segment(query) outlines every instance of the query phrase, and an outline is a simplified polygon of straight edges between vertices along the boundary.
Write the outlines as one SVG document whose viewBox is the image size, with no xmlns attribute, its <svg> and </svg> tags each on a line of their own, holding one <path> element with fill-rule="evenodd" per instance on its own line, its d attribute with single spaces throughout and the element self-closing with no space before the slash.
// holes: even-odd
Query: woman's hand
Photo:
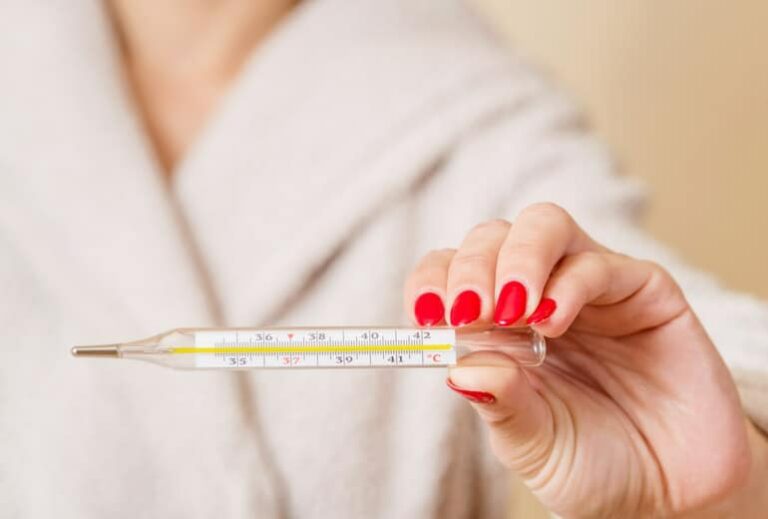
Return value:
<svg viewBox="0 0 768 519">
<path fill-rule="evenodd" d="M 405 289 L 406 306 L 420 325 L 437 325 L 445 319 L 453 325 L 486 325 L 509 326 L 530 324 L 548 339 L 548 357 L 541 367 L 523 370 L 493 353 L 477 351 L 450 372 L 449 386 L 470 400 L 490 429 L 492 446 L 500 461 L 520 474 L 547 507 L 564 516 L 664 517 L 689 513 L 748 513 L 748 506 L 761 506 L 747 492 L 758 492 L 765 464 L 766 441 L 747 423 L 728 370 L 674 280 L 661 266 L 612 252 L 591 239 L 562 208 L 549 204 L 538 204 L 525 209 L 513 223 L 499 220 L 477 225 L 458 248 L 430 252 L 411 274 Z"/>
</svg>

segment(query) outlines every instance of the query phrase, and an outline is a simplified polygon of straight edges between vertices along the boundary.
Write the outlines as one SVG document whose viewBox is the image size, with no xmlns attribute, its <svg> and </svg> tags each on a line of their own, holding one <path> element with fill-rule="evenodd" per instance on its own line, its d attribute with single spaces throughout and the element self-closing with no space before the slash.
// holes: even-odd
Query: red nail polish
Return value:
<svg viewBox="0 0 768 519">
<path fill-rule="evenodd" d="M 461 388 L 455 385 L 451 379 L 447 377 L 446 384 L 449 388 L 471 401 L 479 403 L 489 404 L 495 402 L 495 397 L 491 394 L 486 392 L 469 390 Z"/>
<path fill-rule="evenodd" d="M 474 321 L 480 316 L 481 308 L 481 300 L 479 295 L 475 292 L 471 290 L 467 290 L 460 293 L 456 298 L 452 306 L 450 314 L 451 326 L 459 326 L 468 324 Z"/>
<path fill-rule="evenodd" d="M 555 300 L 548 298 L 543 298 L 533 313 L 526 319 L 526 324 L 534 324 L 542 322 L 551 316 L 555 311 L 557 306 Z"/>
<path fill-rule="evenodd" d="M 494 322 L 501 326 L 512 325 L 521 318 L 525 311 L 527 295 L 525 287 L 520 283 L 515 280 L 504 285 L 499 294 L 494 315 Z"/>
<path fill-rule="evenodd" d="M 445 312 L 444 306 L 440 296 L 431 292 L 427 292 L 420 295 L 415 302 L 414 313 L 418 324 L 422 326 L 430 326 L 438 324 L 443 320 Z"/>
</svg>

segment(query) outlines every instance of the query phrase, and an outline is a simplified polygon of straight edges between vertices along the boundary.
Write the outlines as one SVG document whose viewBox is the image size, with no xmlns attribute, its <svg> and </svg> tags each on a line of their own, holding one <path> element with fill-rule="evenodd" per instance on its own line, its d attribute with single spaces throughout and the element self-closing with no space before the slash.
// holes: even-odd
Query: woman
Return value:
<svg viewBox="0 0 768 519">
<path fill-rule="evenodd" d="M 184 3 L 115 0 L 107 6 L 84 0 L 63 10 L 39 1 L 6 5 L 0 18 L 0 114 L 0 276 L 6 303 L 2 317 L 0 506 L 7 517 L 504 517 L 507 471 L 518 472 L 548 507 L 564 516 L 759 516 L 767 507 L 768 443 L 757 427 L 768 428 L 768 332 L 765 306 L 719 289 L 710 279 L 685 268 L 633 227 L 641 200 L 637 187 L 615 177 L 605 151 L 580 125 L 572 106 L 515 58 L 507 55 L 461 2 L 319 1 L 293 6 L 279 0 Z M 184 373 L 120 363 L 75 362 L 67 356 L 67 344 L 131 339 L 181 325 L 332 324 L 393 323 L 402 317 L 400 287 L 405 283 L 406 312 L 421 325 L 531 324 L 551 339 L 548 362 L 535 370 L 464 365 L 451 371 L 448 386 L 471 401 L 471 407 L 446 390 L 439 372 Z"/>
</svg>

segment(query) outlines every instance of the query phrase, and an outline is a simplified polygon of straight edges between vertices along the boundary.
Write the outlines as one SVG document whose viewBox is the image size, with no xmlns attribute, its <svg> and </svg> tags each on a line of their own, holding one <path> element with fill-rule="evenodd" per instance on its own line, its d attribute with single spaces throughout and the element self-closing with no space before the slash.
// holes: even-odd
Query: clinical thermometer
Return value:
<svg viewBox="0 0 768 519">
<path fill-rule="evenodd" d="M 521 366 L 539 366 L 546 356 L 546 341 L 531 328 L 503 328 L 443 327 L 421 328 L 380 327 L 285 327 L 281 328 L 180 328 L 145 339 L 130 342 L 93 346 L 74 346 L 71 351 L 75 357 L 107 357 L 141 360 L 177 369 L 253 369 L 270 368 L 285 369 L 308 368 L 381 368 L 440 367 L 456 365 L 457 361 L 473 352 L 488 351 L 506 357 Z"/>
</svg>

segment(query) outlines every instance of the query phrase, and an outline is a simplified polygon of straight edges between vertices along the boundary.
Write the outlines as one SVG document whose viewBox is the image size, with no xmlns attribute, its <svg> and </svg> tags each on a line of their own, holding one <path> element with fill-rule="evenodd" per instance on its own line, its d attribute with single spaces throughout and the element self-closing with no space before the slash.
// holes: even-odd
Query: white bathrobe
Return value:
<svg viewBox="0 0 768 519">
<path fill-rule="evenodd" d="M 439 371 L 179 372 L 141 363 L 72 359 L 69 345 L 130 340 L 179 326 L 287 324 L 404 323 L 400 287 L 410 267 L 428 249 L 456 245 L 471 225 L 493 217 L 512 218 L 526 204 L 547 199 L 567 207 L 594 237 L 619 250 L 664 262 L 678 277 L 740 384 L 746 408 L 762 426 L 768 425 L 768 311 L 759 302 L 720 290 L 711 279 L 686 268 L 632 226 L 642 207 L 639 187 L 617 176 L 606 149 L 583 129 L 571 103 L 497 43 L 482 24 L 458 1 L 323 0 L 302 4 L 257 50 L 168 185 L 162 176 L 121 75 L 114 34 L 98 1 L 8 0 L 0 11 L 0 517 L 85 518 L 331 517 L 444 518 L 505 516 L 505 472 L 488 453 L 485 434 L 469 406 L 445 388 Z"/>
</svg>

